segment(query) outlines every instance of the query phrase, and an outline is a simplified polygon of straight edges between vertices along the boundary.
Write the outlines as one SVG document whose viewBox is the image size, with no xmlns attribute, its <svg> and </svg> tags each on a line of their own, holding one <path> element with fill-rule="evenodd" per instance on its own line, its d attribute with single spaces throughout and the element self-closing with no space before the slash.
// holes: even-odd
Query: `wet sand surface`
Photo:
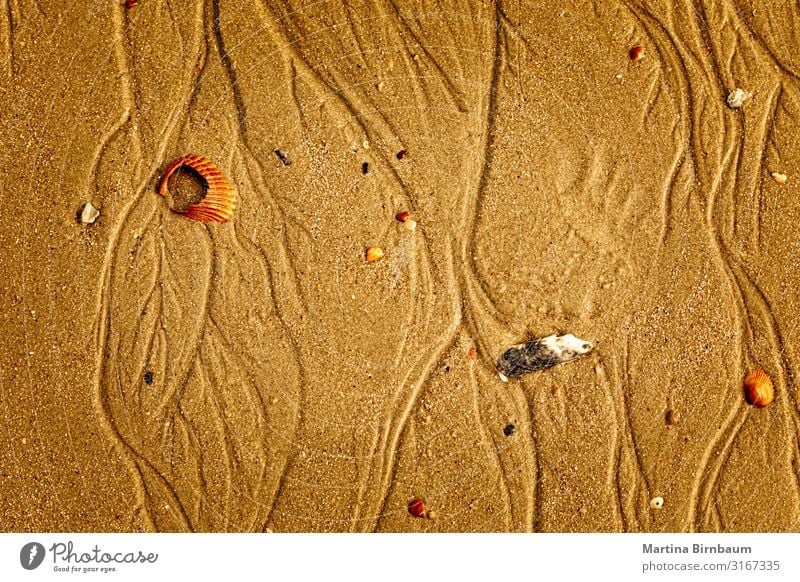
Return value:
<svg viewBox="0 0 800 582">
<path fill-rule="evenodd" d="M 287 0 L 119 3 L 4 0 L 0 16 L 0 310 L 0 529 L 7 531 L 796 531 L 800 528 L 800 417 L 795 383 L 800 373 L 798 275 L 800 204 L 800 14 L 794 2 L 584 2 L 355 0 L 312 2 Z M 191 152 L 212 158 L 236 186 L 239 204 L 230 222 L 205 225 L 172 212 L 156 188 L 169 162 Z M 503 383 L 493 363 L 508 346 L 555 333 L 572 333 L 595 344 L 590 355 Z M 766 370 L 775 383 L 775 401 L 763 409 L 745 403 L 741 379 L 754 367 Z M 79 224 L 75 215 L 89 201 L 101 211 L 94 224 Z M 738 110 L 726 106 L 726 96 L 738 86 L 751 95 Z M 411 232 L 394 218 L 405 209 L 419 225 Z M 427 516 L 413 517 L 408 501 L 422 499 Z M 381 246 L 384 258 L 365 262 L 367 246 Z M 633 46 L 644 47 L 642 60 L 629 58 Z"/>
</svg>

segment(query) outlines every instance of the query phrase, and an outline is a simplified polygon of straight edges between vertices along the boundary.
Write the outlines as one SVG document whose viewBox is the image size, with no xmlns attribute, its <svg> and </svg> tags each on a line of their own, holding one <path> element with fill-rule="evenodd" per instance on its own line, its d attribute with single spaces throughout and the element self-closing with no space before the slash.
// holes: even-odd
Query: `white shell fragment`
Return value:
<svg viewBox="0 0 800 582">
<path fill-rule="evenodd" d="M 81 223 L 86 224 L 93 224 L 100 214 L 100 211 L 96 208 L 90 203 L 86 203 L 82 208 L 80 215 L 80 219 Z"/>
<path fill-rule="evenodd" d="M 660 509 L 664 506 L 664 501 L 663 497 L 658 496 L 660 497 L 654 497 L 650 502 L 650 507 L 653 509 Z"/>
<path fill-rule="evenodd" d="M 518 377 L 531 372 L 547 369 L 558 364 L 566 362 L 590 352 L 593 348 L 592 344 L 571 334 L 561 336 L 553 335 L 537 339 L 508 348 L 497 360 L 496 366 L 501 378 L 509 378 Z"/>
<path fill-rule="evenodd" d="M 771 175 L 772 177 L 777 183 L 782 184 L 786 184 L 788 180 L 788 176 L 785 174 L 777 172 L 772 172 Z"/>
<path fill-rule="evenodd" d="M 731 108 L 741 108 L 745 100 L 749 98 L 752 95 L 739 88 L 735 88 L 728 96 L 726 100 L 727 105 Z"/>
</svg>

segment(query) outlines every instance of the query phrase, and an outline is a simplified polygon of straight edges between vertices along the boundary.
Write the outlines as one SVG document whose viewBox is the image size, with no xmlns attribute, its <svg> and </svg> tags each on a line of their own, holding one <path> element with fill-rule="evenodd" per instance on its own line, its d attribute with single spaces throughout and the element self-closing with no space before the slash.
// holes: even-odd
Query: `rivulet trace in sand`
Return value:
<svg viewBox="0 0 800 582">
<path fill-rule="evenodd" d="M 12 531 L 797 531 L 800 512 L 798 476 L 799 278 L 800 169 L 798 14 L 793 2 L 452 2 L 188 2 L 179 6 L 142 0 L 130 9 L 116 2 L 7 2 L 0 11 L 0 306 L 0 529 Z M 156 187 L 168 163 L 191 152 L 212 158 L 236 187 L 238 207 L 228 223 L 204 225 L 171 212 Z M 594 351 L 568 364 L 501 383 L 493 364 L 509 345 L 564 332 L 589 340 Z M 774 381 L 775 401 L 761 410 L 746 404 L 741 379 L 753 368 L 764 369 Z M 88 202 L 102 212 L 94 224 L 79 224 L 75 214 Z M 725 99 L 736 87 L 752 95 L 736 110 Z M 410 515 L 408 502 L 423 498 L 427 518 Z M 418 226 L 412 232 L 394 218 L 405 210 Z M 385 250 L 381 261 L 365 262 L 367 246 Z M 643 46 L 643 59 L 631 61 L 633 46 Z"/>
</svg>

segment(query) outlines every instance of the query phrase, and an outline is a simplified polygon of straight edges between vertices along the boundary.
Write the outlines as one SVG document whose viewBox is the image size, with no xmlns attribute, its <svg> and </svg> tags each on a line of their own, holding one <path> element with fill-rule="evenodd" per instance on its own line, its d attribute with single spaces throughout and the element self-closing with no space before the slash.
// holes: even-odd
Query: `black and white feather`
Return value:
<svg viewBox="0 0 800 582">
<path fill-rule="evenodd" d="M 571 334 L 561 336 L 553 335 L 547 337 L 535 339 L 529 342 L 512 347 L 505 351 L 497 360 L 496 367 L 500 374 L 501 380 L 505 381 L 509 378 L 518 377 L 531 372 L 547 369 L 558 364 L 563 363 L 590 352 L 593 348 L 592 344 Z"/>
</svg>

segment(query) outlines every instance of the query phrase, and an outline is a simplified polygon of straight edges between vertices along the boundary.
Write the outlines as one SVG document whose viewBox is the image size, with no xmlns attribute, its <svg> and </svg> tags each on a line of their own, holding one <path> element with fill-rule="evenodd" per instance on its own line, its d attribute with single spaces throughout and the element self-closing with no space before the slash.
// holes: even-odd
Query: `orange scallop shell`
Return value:
<svg viewBox="0 0 800 582">
<path fill-rule="evenodd" d="M 232 184 L 217 165 L 206 157 L 193 154 L 189 154 L 174 161 L 166 170 L 159 184 L 159 193 L 166 198 L 169 194 L 168 187 L 168 180 L 180 167 L 186 166 L 197 172 L 207 182 L 207 190 L 203 199 L 199 202 L 181 210 L 172 208 L 173 211 L 185 215 L 191 219 L 203 222 L 225 222 L 231 217 L 237 206 L 236 192 Z"/>
<path fill-rule="evenodd" d="M 767 373 L 760 369 L 756 369 L 747 374 L 743 382 L 745 397 L 748 403 L 757 407 L 764 407 L 770 404 L 774 398 L 774 388 L 772 380 Z"/>
</svg>

